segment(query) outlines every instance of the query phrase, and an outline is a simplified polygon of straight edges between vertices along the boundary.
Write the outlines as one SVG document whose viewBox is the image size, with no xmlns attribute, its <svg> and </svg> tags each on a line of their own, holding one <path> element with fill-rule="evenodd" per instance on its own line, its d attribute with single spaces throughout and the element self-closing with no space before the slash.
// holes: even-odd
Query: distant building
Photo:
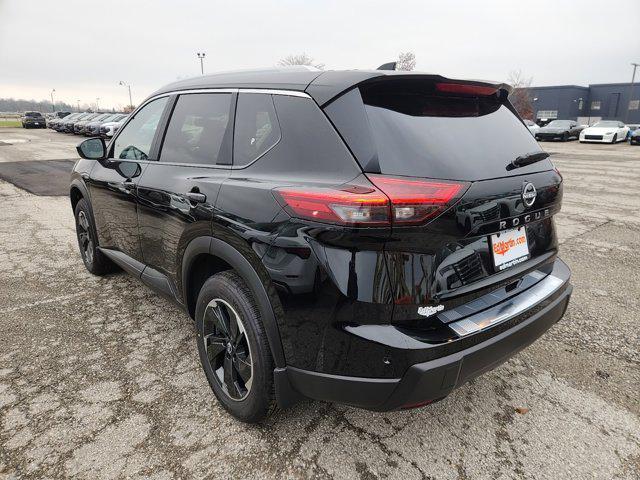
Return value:
<svg viewBox="0 0 640 480">
<path fill-rule="evenodd" d="M 542 121 L 554 119 L 566 119 L 575 120 L 583 124 L 591 124 L 602 119 L 618 120 L 628 123 L 640 124 L 640 83 L 611 83 L 609 84 L 593 84 L 586 87 L 574 85 L 531 87 L 530 91 L 534 116 L 534 121 Z"/>
</svg>

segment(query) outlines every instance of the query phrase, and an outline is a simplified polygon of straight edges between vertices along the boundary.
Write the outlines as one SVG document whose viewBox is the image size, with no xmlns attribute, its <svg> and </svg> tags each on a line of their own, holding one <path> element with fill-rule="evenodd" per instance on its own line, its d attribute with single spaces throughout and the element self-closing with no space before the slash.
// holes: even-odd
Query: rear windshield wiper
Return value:
<svg viewBox="0 0 640 480">
<path fill-rule="evenodd" d="M 517 168 L 532 164 L 545 159 L 551 156 L 546 152 L 533 152 L 519 156 L 515 159 L 507 166 L 507 170 L 511 170 Z"/>
</svg>

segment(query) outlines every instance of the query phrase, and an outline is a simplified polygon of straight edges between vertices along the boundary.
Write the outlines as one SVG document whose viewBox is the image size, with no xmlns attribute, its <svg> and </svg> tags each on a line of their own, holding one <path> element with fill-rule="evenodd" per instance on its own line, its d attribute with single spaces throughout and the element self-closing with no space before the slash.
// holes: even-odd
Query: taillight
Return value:
<svg viewBox="0 0 640 480">
<path fill-rule="evenodd" d="M 468 187 L 468 183 L 437 180 L 410 179 L 401 177 L 392 177 L 381 175 L 371 174 L 367 176 L 374 185 L 387 195 L 391 203 L 391 216 L 393 224 L 420 224 L 439 215 L 459 199 Z"/>
<path fill-rule="evenodd" d="M 449 93 L 479 96 L 487 96 L 495 94 L 498 89 L 494 87 L 470 84 L 450 83 L 435 83 L 436 90 L 443 93 Z"/>
<path fill-rule="evenodd" d="M 372 174 L 367 176 L 374 185 L 370 187 L 359 185 L 346 185 L 334 188 L 316 188 L 284 187 L 275 189 L 276 195 L 290 215 L 300 218 L 345 225 L 360 226 L 414 225 L 423 223 L 437 216 L 458 200 L 468 187 L 468 183 L 437 180 L 421 180 Z"/>
<path fill-rule="evenodd" d="M 311 188 L 289 187 L 277 188 L 275 192 L 283 202 L 285 207 L 292 216 L 325 222 L 357 226 L 384 226 L 389 224 L 389 200 L 383 193 L 372 187 L 348 185 L 335 188 Z"/>
</svg>

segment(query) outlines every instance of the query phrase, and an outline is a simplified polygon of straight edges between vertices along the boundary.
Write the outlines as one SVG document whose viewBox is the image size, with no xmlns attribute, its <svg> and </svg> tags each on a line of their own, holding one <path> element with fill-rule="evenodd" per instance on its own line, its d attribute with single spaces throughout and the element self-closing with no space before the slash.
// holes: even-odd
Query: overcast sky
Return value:
<svg viewBox="0 0 640 480">
<path fill-rule="evenodd" d="M 120 107 L 128 103 L 126 88 L 118 86 L 119 79 L 131 83 L 135 104 L 163 84 L 200 73 L 197 51 L 206 51 L 205 72 L 272 66 L 287 54 L 305 52 L 330 69 L 372 68 L 397 58 L 398 52 L 413 51 L 417 58 L 417 70 L 458 77 L 506 80 L 512 70 L 519 69 L 537 85 L 630 82 L 632 70 L 629 62 L 640 62 L 640 0 L 609 3 L 599 0 L 467 1 L 341 0 L 230 1 L 40 0 L 0 0 L 0 97 L 48 99 L 52 88 L 56 88 L 56 98 L 72 103 L 92 103 L 100 96 L 100 106 Z"/>
</svg>

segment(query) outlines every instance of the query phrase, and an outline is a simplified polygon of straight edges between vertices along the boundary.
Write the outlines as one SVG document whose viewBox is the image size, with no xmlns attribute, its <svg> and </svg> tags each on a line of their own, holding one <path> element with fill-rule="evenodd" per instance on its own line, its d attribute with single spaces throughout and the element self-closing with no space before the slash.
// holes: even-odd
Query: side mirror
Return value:
<svg viewBox="0 0 640 480">
<path fill-rule="evenodd" d="M 76 146 L 76 150 L 81 158 L 92 160 L 100 160 L 105 159 L 107 155 L 106 150 L 106 146 L 104 140 L 100 138 L 90 138 L 85 140 Z"/>
</svg>

